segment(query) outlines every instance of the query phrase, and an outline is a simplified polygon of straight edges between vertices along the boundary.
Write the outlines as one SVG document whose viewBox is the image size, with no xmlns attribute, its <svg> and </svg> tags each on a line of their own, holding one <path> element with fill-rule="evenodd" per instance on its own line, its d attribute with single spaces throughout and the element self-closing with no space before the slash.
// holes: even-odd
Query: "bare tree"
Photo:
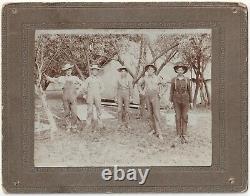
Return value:
<svg viewBox="0 0 250 196">
<path fill-rule="evenodd" d="M 207 66 L 211 61 L 211 36 L 208 34 L 198 34 L 194 35 L 190 35 L 185 37 L 185 41 L 183 41 L 181 46 L 180 47 L 181 55 L 185 62 L 189 65 L 191 72 L 195 74 L 195 78 L 192 78 L 192 80 L 195 84 L 195 90 L 193 100 L 194 106 L 196 106 L 197 99 L 198 93 L 200 90 L 201 99 L 204 104 L 209 106 L 211 102 L 210 93 L 208 89 L 207 83 L 209 80 L 204 77 L 204 73 L 207 67 Z"/>
<path fill-rule="evenodd" d="M 38 46 L 36 58 L 36 62 L 35 62 L 37 70 L 36 74 L 36 78 L 35 91 L 38 96 L 41 100 L 43 107 L 48 119 L 50 127 L 50 138 L 53 139 L 55 133 L 57 129 L 57 128 L 52 112 L 51 112 L 46 99 L 46 95 L 42 87 L 42 83 L 43 73 L 45 72 L 46 68 L 45 64 L 44 63 L 44 40 L 39 39 L 38 45 L 40 45 L 40 47 Z"/>
</svg>

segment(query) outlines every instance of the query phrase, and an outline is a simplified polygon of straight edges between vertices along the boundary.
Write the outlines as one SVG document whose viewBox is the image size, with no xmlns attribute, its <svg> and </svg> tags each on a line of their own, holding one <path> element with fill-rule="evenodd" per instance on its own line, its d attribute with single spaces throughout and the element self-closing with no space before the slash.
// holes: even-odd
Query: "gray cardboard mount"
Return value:
<svg viewBox="0 0 250 196">
<path fill-rule="evenodd" d="M 3 105 L 2 147 L 3 151 L 3 188 L 10 193 L 33 192 L 243 192 L 247 190 L 247 77 L 247 10 L 245 5 L 233 3 L 23 3 L 5 5 L 3 9 L 2 28 L 2 71 Z M 102 167 L 68 168 L 36 168 L 33 163 L 34 143 L 34 84 L 33 80 L 34 50 L 34 34 L 36 29 L 54 29 L 76 28 L 163 28 L 212 28 L 212 151 L 212 165 L 208 167 L 152 167 L 146 183 L 142 185 L 128 181 L 119 182 L 111 181 L 103 181 L 100 176 Z"/>
</svg>

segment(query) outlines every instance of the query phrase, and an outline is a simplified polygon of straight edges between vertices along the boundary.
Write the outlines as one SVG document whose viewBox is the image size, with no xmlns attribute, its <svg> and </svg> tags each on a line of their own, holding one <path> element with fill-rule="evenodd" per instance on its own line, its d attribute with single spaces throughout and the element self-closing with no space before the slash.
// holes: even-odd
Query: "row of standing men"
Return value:
<svg viewBox="0 0 250 196">
<path fill-rule="evenodd" d="M 45 75 L 46 80 L 50 82 L 63 84 L 63 95 L 62 97 L 65 114 L 66 126 L 67 131 L 73 130 L 77 130 L 77 95 L 83 90 L 86 95 L 87 111 L 87 116 L 85 129 L 92 129 L 93 121 L 93 106 L 96 106 L 97 120 L 97 125 L 100 130 L 105 128 L 101 118 L 102 113 L 101 110 L 101 95 L 104 89 L 102 82 L 99 76 L 99 72 L 101 68 L 97 65 L 90 66 L 91 74 L 86 80 L 82 80 L 72 74 L 72 70 L 75 65 L 65 64 L 62 69 L 65 73 L 65 75 L 55 78 Z M 150 126 L 149 135 L 154 135 L 162 140 L 163 138 L 162 132 L 163 126 L 161 122 L 160 107 L 160 98 L 163 98 L 160 92 L 160 86 L 163 81 L 156 75 L 157 67 L 152 64 L 145 66 L 145 75 L 139 80 L 138 85 L 140 100 L 143 101 L 141 111 L 148 114 L 147 116 Z M 174 66 L 174 70 L 178 75 L 171 80 L 170 101 L 173 105 L 175 111 L 176 129 L 176 134 L 183 144 L 187 142 L 185 135 L 187 134 L 188 115 L 188 111 L 191 105 L 192 108 L 191 90 L 189 78 L 184 76 L 188 69 L 182 62 L 179 62 Z M 118 129 L 126 128 L 129 129 L 129 105 L 132 100 L 133 94 L 132 96 L 133 89 L 131 81 L 128 76 L 128 71 L 126 67 L 122 66 L 118 68 L 120 75 L 115 86 L 115 98 L 114 98 L 118 105 Z"/>
</svg>

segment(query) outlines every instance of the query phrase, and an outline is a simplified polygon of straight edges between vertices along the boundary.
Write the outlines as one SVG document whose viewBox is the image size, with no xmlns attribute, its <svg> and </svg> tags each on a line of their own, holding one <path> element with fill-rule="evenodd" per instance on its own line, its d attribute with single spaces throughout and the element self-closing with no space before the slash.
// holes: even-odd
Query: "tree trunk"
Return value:
<svg viewBox="0 0 250 196">
<path fill-rule="evenodd" d="M 210 106 L 211 102 L 210 95 L 206 81 L 204 80 L 203 82 L 204 84 L 207 97 L 207 105 Z"/>
<path fill-rule="evenodd" d="M 55 121 L 53 117 L 53 115 L 49 108 L 46 98 L 46 95 L 41 85 L 42 81 L 42 70 L 44 67 L 44 45 L 42 45 L 41 58 L 41 63 L 39 68 L 38 66 L 38 78 L 36 86 L 36 92 L 40 99 L 41 99 L 43 107 L 48 118 L 49 123 L 50 127 L 50 137 L 53 141 L 54 137 L 54 133 L 56 132 L 57 128 Z"/>
<path fill-rule="evenodd" d="M 193 99 L 193 106 L 196 107 L 197 98 L 198 94 L 199 86 L 199 80 L 200 79 L 196 78 L 196 85 Z"/>
<path fill-rule="evenodd" d="M 57 127 L 52 113 L 49 108 L 46 98 L 46 94 L 45 93 L 41 88 L 37 87 L 37 91 L 38 91 L 37 93 L 42 102 L 43 108 L 46 114 L 46 115 L 48 118 L 49 123 L 50 127 L 50 139 L 54 140 L 54 135 L 57 130 Z"/>
</svg>

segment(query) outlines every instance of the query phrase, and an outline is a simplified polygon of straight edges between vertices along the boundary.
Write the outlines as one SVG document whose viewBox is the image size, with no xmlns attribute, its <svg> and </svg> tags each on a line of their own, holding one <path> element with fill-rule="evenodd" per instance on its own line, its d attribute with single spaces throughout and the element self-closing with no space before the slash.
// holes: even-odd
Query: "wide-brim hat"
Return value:
<svg viewBox="0 0 250 196">
<path fill-rule="evenodd" d="M 120 72 L 123 70 L 128 71 L 126 67 L 124 66 L 120 66 L 120 67 L 116 69 Z"/>
<path fill-rule="evenodd" d="M 65 64 L 62 68 L 63 71 L 70 69 L 74 67 L 74 65 L 69 64 Z"/>
<path fill-rule="evenodd" d="M 154 68 L 155 72 L 157 71 L 157 68 L 154 64 L 150 64 L 145 66 L 145 70 L 146 72 L 149 68 L 150 67 Z"/>
<path fill-rule="evenodd" d="M 93 66 L 92 64 L 90 68 L 91 70 L 96 69 L 98 70 L 102 69 L 98 66 L 100 65 L 95 64 Z"/>
<path fill-rule="evenodd" d="M 186 66 L 183 62 L 179 62 L 177 63 L 176 63 L 174 67 L 174 70 L 177 74 L 177 70 L 180 68 L 182 68 L 184 71 L 185 74 L 188 70 L 187 64 Z"/>
</svg>

